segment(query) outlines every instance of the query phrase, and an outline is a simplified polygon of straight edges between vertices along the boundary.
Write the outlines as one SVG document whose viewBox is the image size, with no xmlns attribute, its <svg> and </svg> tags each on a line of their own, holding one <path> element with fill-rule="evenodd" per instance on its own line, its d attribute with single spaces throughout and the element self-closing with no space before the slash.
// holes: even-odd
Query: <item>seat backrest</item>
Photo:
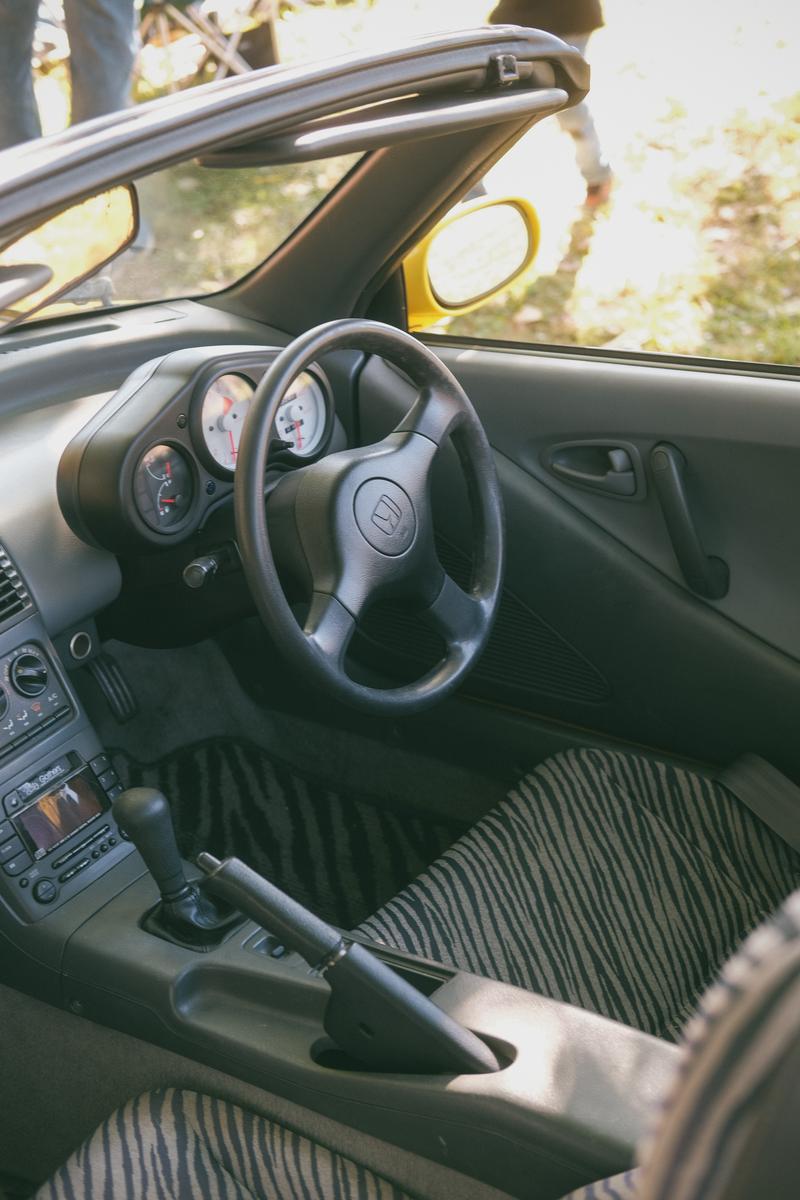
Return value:
<svg viewBox="0 0 800 1200">
<path fill-rule="evenodd" d="M 707 993 L 685 1031 L 685 1051 L 673 1085 L 653 1124 L 653 1134 L 642 1149 L 635 1196 L 641 1200 L 793 1200 L 800 1196 L 800 891 L 793 894 L 771 920 L 754 931 L 726 966 L 718 982 Z"/>
</svg>

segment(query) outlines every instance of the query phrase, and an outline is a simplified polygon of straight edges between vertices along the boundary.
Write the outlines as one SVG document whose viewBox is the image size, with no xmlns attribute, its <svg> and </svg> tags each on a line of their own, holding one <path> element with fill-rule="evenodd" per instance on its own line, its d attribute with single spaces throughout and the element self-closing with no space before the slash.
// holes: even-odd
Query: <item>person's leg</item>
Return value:
<svg viewBox="0 0 800 1200">
<path fill-rule="evenodd" d="M 63 0 L 70 50 L 70 64 L 72 87 L 71 120 L 73 124 L 124 108 L 128 104 L 132 71 L 136 53 L 134 0 Z"/>
<path fill-rule="evenodd" d="M 41 128 L 34 93 L 31 66 L 32 47 L 37 18 L 38 0 L 0 0 L 0 150 L 41 136 Z"/>
<path fill-rule="evenodd" d="M 574 141 L 577 164 L 586 183 L 589 196 L 593 190 L 609 183 L 612 175 L 611 167 L 603 152 L 588 102 L 584 101 L 578 105 L 559 113 L 558 120 L 562 128 L 570 134 Z M 565 35 L 564 40 L 572 44 L 584 55 L 589 39 L 589 34 Z"/>
</svg>

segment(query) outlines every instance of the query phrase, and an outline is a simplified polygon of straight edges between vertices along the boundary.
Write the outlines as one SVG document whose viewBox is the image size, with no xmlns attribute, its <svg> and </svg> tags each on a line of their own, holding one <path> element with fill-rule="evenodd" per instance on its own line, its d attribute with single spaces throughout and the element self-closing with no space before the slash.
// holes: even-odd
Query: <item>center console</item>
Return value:
<svg viewBox="0 0 800 1200">
<path fill-rule="evenodd" d="M 312 972 L 278 927 L 267 931 L 245 918 L 215 925 L 218 935 L 193 945 L 152 919 L 161 904 L 185 905 L 185 869 L 193 886 L 200 872 L 163 853 L 163 838 L 156 838 L 161 894 L 139 854 L 121 831 L 111 808 L 122 787 L 105 748 L 99 743 L 24 584 L 0 550 L 0 980 L 51 1003 L 216 1068 L 518 1195 L 550 1200 L 581 1184 L 628 1167 L 650 1102 L 673 1071 L 676 1048 L 588 1012 L 378 946 L 368 947 L 491 1052 L 495 1066 L 484 1073 L 421 1073 L 400 1056 L 391 1073 L 348 1060 L 323 1032 L 332 989 L 325 977 L 359 939 L 337 932 L 320 970 Z M 372 1037 L 371 1020 L 359 1018 L 359 1034 Z M 342 1001 L 342 1020 L 358 1009 Z M 120 802 L 120 821 L 132 792 Z"/>
<path fill-rule="evenodd" d="M 112 801 L 123 790 L 119 779 L 80 706 L 29 593 L 6 552 L 0 546 L 0 905 L 26 926 L 41 920 L 46 913 L 62 906 L 132 852 L 109 815 Z"/>
</svg>

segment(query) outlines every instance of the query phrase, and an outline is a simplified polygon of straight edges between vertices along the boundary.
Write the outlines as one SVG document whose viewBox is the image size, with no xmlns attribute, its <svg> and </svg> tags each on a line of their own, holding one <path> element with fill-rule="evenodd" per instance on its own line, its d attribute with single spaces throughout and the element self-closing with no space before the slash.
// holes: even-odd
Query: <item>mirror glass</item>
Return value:
<svg viewBox="0 0 800 1200">
<path fill-rule="evenodd" d="M 138 208 L 135 191 L 131 186 L 118 186 L 68 208 L 7 245 L 0 253 L 0 328 L 6 328 L 27 317 L 100 269 L 130 244 L 136 235 L 138 224 Z"/>
<path fill-rule="evenodd" d="M 473 302 L 500 287 L 516 273 L 524 263 L 530 247 L 530 235 L 523 213 L 515 204 L 505 202 L 491 205 L 458 216 L 443 227 L 430 243 L 428 258 L 429 281 L 436 300 L 445 308 L 456 308 Z"/>
</svg>

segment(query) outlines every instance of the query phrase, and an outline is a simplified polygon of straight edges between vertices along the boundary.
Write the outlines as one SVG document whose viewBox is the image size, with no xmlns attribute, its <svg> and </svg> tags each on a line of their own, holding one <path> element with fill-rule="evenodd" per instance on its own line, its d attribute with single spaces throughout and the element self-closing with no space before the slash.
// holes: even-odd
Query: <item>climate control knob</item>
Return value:
<svg viewBox="0 0 800 1200">
<path fill-rule="evenodd" d="M 46 663 L 39 655 L 32 652 L 25 652 L 13 661 L 10 674 L 12 685 L 19 694 L 28 698 L 36 697 L 45 691 L 48 681 L 48 671 Z"/>
</svg>

